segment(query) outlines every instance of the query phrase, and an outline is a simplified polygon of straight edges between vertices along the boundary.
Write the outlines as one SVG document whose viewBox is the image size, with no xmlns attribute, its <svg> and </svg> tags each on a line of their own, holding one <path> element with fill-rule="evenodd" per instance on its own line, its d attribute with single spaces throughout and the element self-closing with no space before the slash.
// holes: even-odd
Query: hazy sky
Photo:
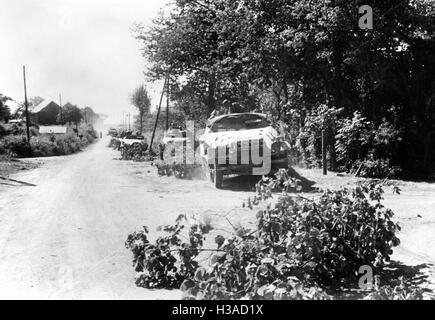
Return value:
<svg viewBox="0 0 435 320">
<path fill-rule="evenodd" d="M 23 101 L 22 65 L 26 65 L 28 76 L 28 96 L 37 96 L 58 101 L 59 93 L 62 93 L 62 103 L 70 102 L 81 107 L 90 106 L 97 112 L 110 115 L 108 122 L 121 122 L 123 111 L 134 112 L 129 103 L 129 96 L 135 87 L 144 81 L 143 72 L 146 65 L 140 53 L 140 45 L 131 35 L 131 28 L 134 22 L 149 24 L 168 0 L 0 0 L 0 92 L 18 101 Z M 158 97 L 159 85 L 149 87 L 154 97 Z M 152 104 L 157 104 L 156 98 Z"/>
</svg>

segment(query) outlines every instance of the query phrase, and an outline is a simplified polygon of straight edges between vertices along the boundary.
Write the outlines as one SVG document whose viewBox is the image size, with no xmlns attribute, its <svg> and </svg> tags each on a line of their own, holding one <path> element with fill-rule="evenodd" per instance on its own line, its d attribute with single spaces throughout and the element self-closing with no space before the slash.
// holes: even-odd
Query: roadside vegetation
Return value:
<svg viewBox="0 0 435 320">
<path fill-rule="evenodd" d="M 325 149 L 328 170 L 376 179 L 344 189 L 318 191 L 312 199 L 301 197 L 301 183 L 288 172 L 280 171 L 275 179 L 264 178 L 256 185 L 256 195 L 242 204 L 256 213 L 255 228 L 233 224 L 225 217 L 233 231 L 231 236 L 218 234 L 205 214 L 201 217 L 180 216 L 173 225 L 160 227 L 163 235 L 157 239 L 150 239 L 147 228 L 129 235 L 126 246 L 133 254 L 138 286 L 149 288 L 180 288 L 186 299 L 328 299 L 354 297 L 364 299 L 422 299 L 422 292 L 409 283 L 409 279 L 388 277 L 388 268 L 394 247 L 398 246 L 400 228 L 394 220 L 394 213 L 382 205 L 385 184 L 378 184 L 379 179 L 408 178 L 431 179 L 435 168 L 434 138 L 435 106 L 433 66 L 435 59 L 435 8 L 433 2 L 404 0 L 372 4 L 377 22 L 374 30 L 364 30 L 358 27 L 358 1 L 228 1 L 177 1 L 149 27 L 138 25 L 134 34 L 143 46 L 143 55 L 150 66 L 146 72 L 150 81 L 168 79 L 173 113 L 179 118 L 192 120 L 201 129 L 211 115 L 240 112 L 262 112 L 274 123 L 283 123 L 291 144 L 290 158 L 293 165 L 315 168 L 321 167 Z M 185 170 L 182 162 L 158 164 L 158 174 L 185 177 Z M 365 265 L 372 269 L 375 276 L 369 287 L 361 288 L 359 269 Z M 211 247 L 207 238 L 215 236 L 215 245 Z"/>
<path fill-rule="evenodd" d="M 150 151 L 148 145 L 145 141 L 141 142 L 136 142 L 130 145 L 123 143 L 117 138 L 112 138 L 108 146 L 108 147 L 113 149 L 119 151 L 121 155 L 121 160 L 133 161 L 138 162 L 153 161 L 155 157 L 155 154 L 150 154 Z"/>
<path fill-rule="evenodd" d="M 186 164 L 183 160 L 172 155 L 172 152 L 176 153 L 174 148 L 178 148 L 178 154 L 181 155 L 185 154 L 185 150 L 179 146 L 170 146 L 170 150 L 161 150 L 163 158 L 163 161 L 160 155 L 153 151 L 150 151 L 148 144 L 146 142 L 142 143 L 137 142 L 130 145 L 126 144 L 122 144 L 120 140 L 116 138 L 112 138 L 108 146 L 109 147 L 120 152 L 121 156 L 121 160 L 140 162 L 150 162 L 156 167 L 158 176 L 163 176 L 174 177 L 178 179 L 191 180 L 195 178 L 201 178 L 205 177 L 203 170 L 202 164 L 197 163 L 193 164 Z"/>
<path fill-rule="evenodd" d="M 433 74 L 435 55 L 435 13 L 433 1 L 413 1 L 405 0 L 376 2 L 372 4 L 375 25 L 373 30 L 363 30 L 358 26 L 360 1 L 341 0 L 332 2 L 296 0 L 250 1 L 239 0 L 199 1 L 177 1 L 156 19 L 152 27 L 137 26 L 135 35 L 143 47 L 143 55 L 150 67 L 145 71 L 150 81 L 170 78 L 170 98 L 173 110 L 203 127 L 208 117 L 215 111 L 219 113 L 249 111 L 259 111 L 266 114 L 275 122 L 280 120 L 287 124 L 294 149 L 293 160 L 309 167 L 318 167 L 321 163 L 321 130 L 326 136 L 327 157 L 329 169 L 347 171 L 366 177 L 430 178 L 434 170 L 435 80 Z"/>
<path fill-rule="evenodd" d="M 69 155 L 78 152 L 86 147 L 97 139 L 97 135 L 91 122 L 84 117 L 91 118 L 90 114 L 96 115 L 89 107 L 82 110 L 75 106 L 71 105 L 66 105 L 57 117 L 56 125 L 62 125 L 68 128 L 66 134 L 40 134 L 38 125 L 32 122 L 30 124 L 30 144 L 27 140 L 26 126 L 24 120 L 25 117 L 22 105 L 12 113 L 7 103 L 13 100 L 0 94 L 0 155 L 5 159 L 13 158 L 47 157 Z M 30 105 L 39 103 L 44 99 L 38 97 L 30 99 Z M 10 120 L 18 120 L 10 124 Z"/>
<path fill-rule="evenodd" d="M 181 289 L 184 299 L 273 299 L 277 300 L 298 299 L 422 299 L 422 291 L 408 284 L 409 279 L 402 278 L 393 280 L 388 275 L 388 266 L 393 250 L 400 242 L 398 235 L 400 228 L 394 221 L 394 213 L 382 205 L 383 186 L 375 183 L 361 184 L 352 189 L 324 190 L 314 199 L 305 198 L 299 194 L 300 182 L 284 171 L 280 171 L 275 179 L 265 178 L 256 185 L 256 194 L 242 205 L 255 211 L 256 221 L 254 228 L 243 225 L 234 225 L 224 216 L 220 217 L 180 215 L 173 225 L 158 228 L 163 234 L 154 241 L 150 239 L 147 227 L 128 236 L 126 247 L 133 252 L 133 264 L 138 276 L 136 282 L 138 286 L 150 289 Z M 374 278 L 365 283 L 366 287 L 361 288 L 359 281 L 362 275 L 358 272 L 363 265 L 373 268 Z M 216 219 L 228 220 L 232 233 L 223 235 L 215 229 Z M 214 236 L 214 246 L 206 240 Z"/>
<path fill-rule="evenodd" d="M 191 180 L 195 178 L 204 178 L 205 176 L 202 165 L 200 164 L 189 164 L 173 162 L 164 161 L 160 161 L 155 164 L 159 176 L 169 176 L 169 177 L 173 176 L 178 179 Z"/>
<path fill-rule="evenodd" d="M 40 135 L 36 134 L 37 130 L 34 126 L 32 131 L 33 135 L 29 144 L 26 136 L 24 132 L 25 128 L 22 126 L 13 125 L 10 129 L 5 129 L 3 137 L 0 137 L 0 155 L 6 155 L 15 158 L 45 157 L 69 155 L 77 152 L 83 149 L 93 142 L 98 137 L 91 126 L 84 126 L 79 130 L 81 137 L 78 137 L 77 134 L 55 135 L 47 135 L 49 134 Z"/>
</svg>

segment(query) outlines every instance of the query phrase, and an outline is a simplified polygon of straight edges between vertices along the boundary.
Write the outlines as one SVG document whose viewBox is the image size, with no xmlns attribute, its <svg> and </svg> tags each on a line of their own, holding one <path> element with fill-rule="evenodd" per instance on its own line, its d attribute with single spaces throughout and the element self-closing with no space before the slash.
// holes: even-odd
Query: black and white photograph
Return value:
<svg viewBox="0 0 435 320">
<path fill-rule="evenodd" d="M 268 314 L 267 302 L 290 300 L 435 300 L 435 0 L 0 0 L 0 300 L 137 300 L 157 303 L 173 301 L 163 312 L 170 319 L 230 318 L 255 319 Z M 201 307 L 200 301 L 221 303 Z"/>
</svg>

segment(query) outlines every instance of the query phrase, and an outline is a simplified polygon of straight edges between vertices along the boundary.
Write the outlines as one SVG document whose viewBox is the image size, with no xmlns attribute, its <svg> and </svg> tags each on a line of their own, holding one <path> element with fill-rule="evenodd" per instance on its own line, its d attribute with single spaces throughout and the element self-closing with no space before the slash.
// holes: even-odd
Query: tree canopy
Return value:
<svg viewBox="0 0 435 320">
<path fill-rule="evenodd" d="M 80 122 L 81 122 L 83 118 L 83 114 L 80 109 L 76 106 L 74 105 L 68 104 L 63 107 L 61 112 L 59 115 L 59 121 L 61 124 L 72 123 L 76 124 L 77 127 Z"/>
<path fill-rule="evenodd" d="M 4 121 L 7 122 L 11 116 L 11 112 L 10 108 L 7 104 L 7 102 L 12 100 L 12 99 L 0 93 L 0 121 Z"/>
<path fill-rule="evenodd" d="M 382 0 L 374 1 L 340 0 L 326 1 L 318 0 L 175 0 L 170 13 L 161 15 L 150 29 L 138 26 L 135 36 L 143 43 L 143 54 L 150 66 L 146 73 L 151 80 L 163 79 L 169 72 L 171 79 L 171 97 L 175 105 L 194 120 L 202 121 L 217 108 L 234 111 L 262 110 L 274 118 L 302 127 L 307 116 L 322 104 L 342 111 L 341 117 L 352 118 L 355 112 L 359 112 L 378 126 L 385 118 L 404 135 L 400 147 L 394 156 L 396 162 L 405 167 L 428 168 L 433 160 L 435 109 L 435 2 L 420 0 Z M 360 16 L 358 9 L 363 4 L 373 7 L 374 28 L 362 30 L 358 24 Z M 411 160 L 409 154 L 415 155 Z"/>
<path fill-rule="evenodd" d="M 138 118 L 140 129 L 140 134 L 142 134 L 143 128 L 143 124 L 144 116 L 148 114 L 150 111 L 151 103 L 151 99 L 145 86 L 141 85 L 135 89 L 130 99 L 133 106 L 134 106 L 138 109 L 139 113 L 139 120 Z"/>
</svg>

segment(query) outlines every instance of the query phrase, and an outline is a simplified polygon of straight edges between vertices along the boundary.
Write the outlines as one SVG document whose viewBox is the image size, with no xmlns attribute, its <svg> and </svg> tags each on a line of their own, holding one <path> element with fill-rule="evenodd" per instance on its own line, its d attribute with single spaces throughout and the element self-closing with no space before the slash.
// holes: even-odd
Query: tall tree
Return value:
<svg viewBox="0 0 435 320">
<path fill-rule="evenodd" d="M 76 127 L 77 133 L 78 135 L 78 127 L 83 118 L 83 115 L 81 111 L 77 106 L 69 104 L 67 104 L 62 108 L 62 112 L 59 116 L 59 122 L 62 124 L 70 123 L 74 123 Z"/>
<path fill-rule="evenodd" d="M 7 102 L 12 100 L 12 99 L 0 93 L 0 121 L 4 121 L 6 122 L 10 119 L 11 113 L 10 107 L 7 104 Z"/>
<path fill-rule="evenodd" d="M 341 117 L 350 118 L 356 110 L 379 126 L 385 118 L 404 134 L 395 160 L 403 166 L 409 166 L 412 161 L 417 169 L 428 168 L 435 159 L 434 63 L 435 33 L 435 2 L 424 0 L 327 0 L 175 0 L 171 13 L 161 16 L 150 30 L 138 28 L 136 36 L 143 44 L 143 54 L 150 64 L 146 74 L 153 80 L 162 79 L 169 71 L 173 78 L 171 82 L 172 101 L 189 116 L 209 115 L 215 107 L 231 105 L 242 111 L 260 108 L 278 119 L 302 126 L 306 117 L 320 105 L 343 110 Z M 362 4 L 372 6 L 374 17 L 374 30 L 361 30 L 358 23 L 360 16 L 358 9 Z M 409 154 L 415 155 L 411 162 Z"/>
<path fill-rule="evenodd" d="M 20 106 L 14 111 L 13 116 L 16 119 L 24 119 L 25 117 L 25 106 L 24 102 L 22 102 L 18 105 Z M 30 112 L 32 108 L 38 105 L 44 101 L 44 98 L 43 98 L 39 96 L 35 96 L 28 99 L 28 104 L 29 110 Z"/>
<path fill-rule="evenodd" d="M 135 89 L 130 99 L 132 104 L 136 107 L 139 113 L 139 129 L 141 135 L 143 131 L 143 124 L 144 118 L 150 111 L 151 103 L 151 99 L 145 86 L 141 85 Z"/>
</svg>

